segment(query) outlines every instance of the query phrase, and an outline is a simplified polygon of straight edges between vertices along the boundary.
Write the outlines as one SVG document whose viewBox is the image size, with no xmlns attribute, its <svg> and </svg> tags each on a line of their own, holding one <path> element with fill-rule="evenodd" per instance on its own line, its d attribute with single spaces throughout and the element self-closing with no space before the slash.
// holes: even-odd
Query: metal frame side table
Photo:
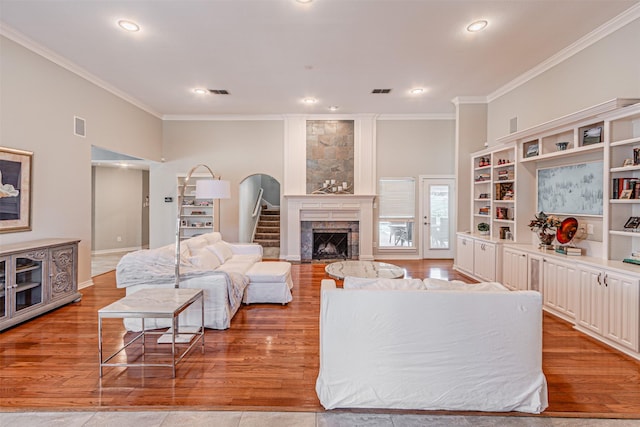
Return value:
<svg viewBox="0 0 640 427">
<path fill-rule="evenodd" d="M 204 302 L 202 289 L 160 289 L 144 289 L 129 295 L 103 308 L 98 311 L 98 333 L 100 377 L 103 377 L 103 366 L 144 367 L 172 367 L 172 378 L 175 378 L 176 366 L 200 340 L 204 354 Z M 103 360 L 103 331 L 102 322 L 104 318 L 140 318 L 142 322 L 142 331 L 127 342 L 123 343 L 122 347 Z M 145 335 L 160 335 L 170 338 L 162 341 L 171 344 L 171 363 L 144 363 Z M 199 299 L 201 306 L 201 325 L 197 328 L 186 333 L 178 330 L 178 315 Z M 142 343 L 142 363 L 107 363 L 140 338 Z M 171 318 L 173 327 L 168 331 L 145 331 L 144 318 Z M 184 337 L 188 346 L 181 354 L 176 355 L 176 344 L 181 343 Z"/>
</svg>

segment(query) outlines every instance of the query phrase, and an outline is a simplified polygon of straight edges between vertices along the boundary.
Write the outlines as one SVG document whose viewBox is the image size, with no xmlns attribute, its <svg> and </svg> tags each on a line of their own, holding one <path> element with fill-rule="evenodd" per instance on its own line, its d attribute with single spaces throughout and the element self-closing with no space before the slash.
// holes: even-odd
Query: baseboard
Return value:
<svg viewBox="0 0 640 427">
<path fill-rule="evenodd" d="M 93 279 L 90 279 L 86 281 L 79 284 L 78 287 L 79 290 L 82 289 L 95 285 L 94 284 L 92 280 Z"/>
<path fill-rule="evenodd" d="M 119 248 L 101 250 L 93 251 L 92 250 L 91 255 L 104 255 L 108 254 L 126 252 L 130 252 L 140 250 L 144 248 L 140 246 L 135 247 Z"/>
</svg>

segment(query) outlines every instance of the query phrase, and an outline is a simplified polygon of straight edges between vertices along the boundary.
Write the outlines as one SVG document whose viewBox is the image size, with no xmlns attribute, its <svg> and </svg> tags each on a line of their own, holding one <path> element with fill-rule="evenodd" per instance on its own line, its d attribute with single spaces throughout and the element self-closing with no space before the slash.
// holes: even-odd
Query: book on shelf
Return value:
<svg viewBox="0 0 640 427">
<path fill-rule="evenodd" d="M 640 178 L 628 177 L 624 177 L 622 178 L 613 178 L 612 183 L 612 199 L 620 199 L 622 195 L 625 190 L 632 190 L 631 198 L 636 199 L 640 199 Z"/>
<path fill-rule="evenodd" d="M 621 262 L 626 263 L 628 263 L 636 265 L 640 265 L 640 260 L 635 259 L 631 258 L 626 258 Z"/>
<path fill-rule="evenodd" d="M 565 246 L 558 246 L 555 248 L 555 252 L 563 254 L 569 256 L 582 256 L 583 254 L 583 249 L 575 247 Z"/>
</svg>

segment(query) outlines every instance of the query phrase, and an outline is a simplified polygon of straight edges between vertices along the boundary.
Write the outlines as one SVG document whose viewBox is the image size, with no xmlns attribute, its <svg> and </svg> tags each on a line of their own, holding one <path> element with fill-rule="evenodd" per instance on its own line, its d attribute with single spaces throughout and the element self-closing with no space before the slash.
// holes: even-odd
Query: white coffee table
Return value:
<svg viewBox="0 0 640 427">
<path fill-rule="evenodd" d="M 400 278 L 404 277 L 405 273 L 404 269 L 395 265 L 383 262 L 367 261 L 341 261 L 328 264 L 325 268 L 326 273 L 333 278 L 341 280 L 348 276 L 367 278 Z"/>
<path fill-rule="evenodd" d="M 200 340 L 202 344 L 202 350 L 204 354 L 204 305 L 202 289 L 177 289 L 173 288 L 161 289 L 144 289 L 129 295 L 103 308 L 98 311 L 100 377 L 102 377 L 104 366 L 147 367 L 172 367 L 173 378 L 175 378 L 176 366 L 196 343 Z M 102 324 L 104 318 L 142 318 L 142 331 L 127 342 L 123 343 L 122 347 L 105 359 L 103 359 L 103 329 Z M 171 344 L 171 363 L 145 363 L 145 335 L 163 335 L 158 342 Z M 199 299 L 201 306 L 201 327 L 192 328 L 186 333 L 178 328 L 178 315 Z M 107 363 L 140 338 L 141 339 L 142 351 L 142 363 Z M 168 331 L 145 331 L 144 318 L 171 318 L 173 327 Z M 187 348 L 180 354 L 176 354 L 176 344 L 188 344 Z"/>
</svg>

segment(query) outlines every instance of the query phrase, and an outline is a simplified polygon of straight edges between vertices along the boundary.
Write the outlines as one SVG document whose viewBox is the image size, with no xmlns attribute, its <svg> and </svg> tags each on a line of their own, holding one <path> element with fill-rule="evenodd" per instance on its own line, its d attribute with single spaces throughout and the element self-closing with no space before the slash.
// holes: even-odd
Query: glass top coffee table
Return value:
<svg viewBox="0 0 640 427">
<path fill-rule="evenodd" d="M 333 278 L 341 280 L 348 276 L 366 278 L 400 278 L 404 277 L 405 273 L 404 269 L 395 265 L 383 262 L 367 261 L 341 261 L 328 264 L 325 268 L 326 273 Z"/>
</svg>

